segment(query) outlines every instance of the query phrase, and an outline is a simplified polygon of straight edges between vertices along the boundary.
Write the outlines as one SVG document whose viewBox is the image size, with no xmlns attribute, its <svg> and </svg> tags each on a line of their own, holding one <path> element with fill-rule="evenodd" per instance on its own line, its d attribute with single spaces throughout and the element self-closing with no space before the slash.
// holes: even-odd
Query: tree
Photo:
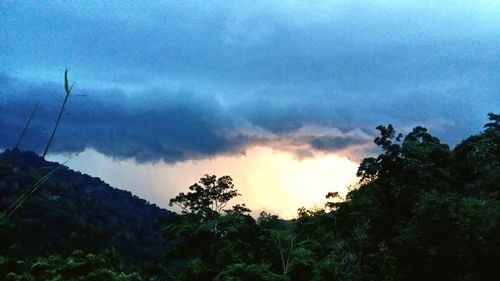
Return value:
<svg viewBox="0 0 500 281">
<path fill-rule="evenodd" d="M 282 271 L 285 276 L 287 274 L 292 256 L 292 253 L 296 244 L 296 235 L 293 228 L 293 222 L 289 221 L 285 221 L 281 219 L 277 216 L 262 211 L 258 219 L 258 223 L 261 228 L 265 233 L 266 238 L 273 243 L 278 252 L 281 264 Z"/>
<path fill-rule="evenodd" d="M 490 122 L 484 125 L 485 129 L 485 132 L 488 134 L 495 134 L 497 137 L 500 136 L 500 114 L 489 113 L 488 115 L 488 119 L 492 122 Z"/>
<path fill-rule="evenodd" d="M 163 229 L 166 240 L 174 240 L 167 262 L 172 267 L 179 263 L 184 265 L 172 270 L 179 280 L 202 280 L 201 277 L 192 277 L 202 274 L 207 280 L 211 280 L 229 264 L 254 262 L 257 256 L 253 248 L 257 245 L 256 240 L 259 236 L 259 229 L 254 220 L 249 214 L 251 210 L 243 204 L 238 204 L 230 208 L 225 209 L 230 200 L 241 194 L 235 189 L 231 176 L 225 176 L 218 178 L 214 175 L 205 175 L 196 183 L 189 187 L 190 191 L 186 193 L 182 192 L 170 200 L 170 205 L 177 204 L 182 210 L 182 214 L 171 221 L 166 223 Z"/>
<path fill-rule="evenodd" d="M 215 175 L 211 176 L 207 174 L 200 179 L 198 183 L 196 183 L 189 187 L 190 192 L 186 193 L 181 192 L 175 197 L 171 199 L 169 205 L 172 206 L 175 204 L 181 208 L 184 214 L 188 213 L 201 215 L 205 217 L 215 213 L 220 214 L 230 200 L 236 196 L 240 195 L 234 187 L 233 181 L 231 177 L 226 175 L 217 179 Z"/>
<path fill-rule="evenodd" d="M 268 265 L 260 264 L 254 264 L 236 263 L 229 266 L 219 273 L 214 280 L 217 281 L 286 281 L 288 280 L 285 276 L 276 274 L 271 271 Z"/>
<path fill-rule="evenodd" d="M 370 157 L 363 160 L 359 167 L 356 175 L 360 178 L 360 183 L 366 183 L 395 170 L 400 166 L 400 161 L 401 147 L 399 143 L 402 137 L 402 133 L 396 136 L 396 132 L 393 126 L 390 124 L 386 127 L 380 124 L 376 129 L 380 131 L 381 136 L 374 139 L 374 143 L 378 146 L 381 147 L 384 153 L 380 154 L 377 158 Z"/>
</svg>

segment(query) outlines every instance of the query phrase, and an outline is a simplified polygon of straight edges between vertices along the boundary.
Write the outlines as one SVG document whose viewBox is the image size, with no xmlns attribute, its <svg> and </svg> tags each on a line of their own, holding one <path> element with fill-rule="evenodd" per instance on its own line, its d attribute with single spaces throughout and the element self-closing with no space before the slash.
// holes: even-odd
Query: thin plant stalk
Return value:
<svg viewBox="0 0 500 281">
<path fill-rule="evenodd" d="M 31 122 L 39 106 L 39 103 L 37 103 L 33 109 L 29 117 L 29 118 L 26 123 L 20 136 L 19 137 L 15 147 L 15 149 L 19 148 L 21 142 L 24 137 L 25 134 L 27 130 L 28 129 Z"/>
<path fill-rule="evenodd" d="M 67 75 L 68 71 L 66 68 L 64 76 L 65 82 L 65 89 L 66 95 L 65 97 L 55 125 L 46 147 L 42 156 L 44 159 L 48 151 L 53 140 L 55 134 L 60 122 L 65 106 L 70 95 L 72 89 L 74 85 L 74 82 L 70 88 L 69 86 L 68 79 Z"/>
<path fill-rule="evenodd" d="M 65 162 L 61 163 L 35 182 L 29 190 L 25 192 L 14 202 L 11 205 L 7 210 L 0 214 L 0 222 L 9 218 L 28 200 L 31 195 L 35 193 L 37 189 L 45 183 L 50 177 L 54 173 L 60 168 L 62 167 L 75 157 L 79 155 L 78 153 L 68 158 Z"/>
</svg>

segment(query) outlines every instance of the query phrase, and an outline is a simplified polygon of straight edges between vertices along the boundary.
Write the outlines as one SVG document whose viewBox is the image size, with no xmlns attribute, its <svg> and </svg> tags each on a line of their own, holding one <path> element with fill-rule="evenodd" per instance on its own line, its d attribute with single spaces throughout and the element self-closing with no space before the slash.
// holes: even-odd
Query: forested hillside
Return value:
<svg viewBox="0 0 500 281">
<path fill-rule="evenodd" d="M 0 272 L 4 274 L 10 269 L 25 270 L 12 263 L 18 260 L 57 255 L 68 257 L 76 250 L 83 251 L 77 255 L 83 256 L 87 253 L 99 254 L 105 252 L 123 260 L 128 265 L 142 267 L 146 264 L 155 263 L 164 257 L 163 243 L 157 227 L 158 218 L 171 216 L 173 214 L 133 195 L 129 192 L 113 188 L 99 179 L 73 171 L 59 164 L 46 161 L 32 152 L 20 151 L 16 149 L 3 152 L 0 156 L 0 210 L 7 210 L 22 195 L 29 191 L 40 178 L 54 170 L 46 182 L 17 209 L 10 219 L 2 221 L 0 235 L 0 256 L 4 256 L 0 262 Z M 59 260 L 61 257 L 53 258 Z"/>
<path fill-rule="evenodd" d="M 343 199 L 335 191 L 326 195 L 325 208 L 315 209 L 300 208 L 296 219 L 286 220 L 265 212 L 256 219 L 249 215 L 250 211 L 245 205 L 231 206 L 230 201 L 239 194 L 230 177 L 205 175 L 185 192 L 171 199 L 171 203 L 179 206 L 184 211 L 179 215 L 173 215 L 125 192 L 110 187 L 99 180 L 63 168 L 32 196 L 21 209 L 1 224 L 0 278 L 7 280 L 313 280 L 367 280 L 495 280 L 500 274 L 498 263 L 500 259 L 500 115 L 490 114 L 483 133 L 469 137 L 452 149 L 422 127 L 417 127 L 405 136 L 398 134 L 392 125 L 378 127 L 380 134 L 374 141 L 381 150 L 381 155 L 363 160 L 358 169 L 359 184 Z M 32 153 L 9 150 L 0 155 L 0 207 L 4 210 L 31 184 L 47 170 L 59 164 L 46 162 Z M 161 247 L 160 235 L 165 240 Z"/>
</svg>

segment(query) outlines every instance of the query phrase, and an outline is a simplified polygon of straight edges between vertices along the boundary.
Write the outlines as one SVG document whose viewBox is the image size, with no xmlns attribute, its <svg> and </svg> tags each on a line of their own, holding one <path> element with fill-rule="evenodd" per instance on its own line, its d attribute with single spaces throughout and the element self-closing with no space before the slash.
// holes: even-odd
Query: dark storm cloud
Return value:
<svg viewBox="0 0 500 281">
<path fill-rule="evenodd" d="M 392 123 L 405 132 L 415 125 L 424 125 L 445 141 L 454 143 L 480 130 L 487 113 L 500 109 L 499 56 L 500 23 L 497 16 L 500 9 L 496 1 L 477 3 L 384 2 L 372 3 L 316 1 L 312 3 L 296 2 L 168 2 L 97 2 L 85 6 L 67 2 L 23 2 L 0 2 L 0 62 L 4 75 L 0 74 L 0 98 L 2 147 L 15 142 L 15 132 L 19 131 L 35 100 L 41 100 L 43 110 L 33 130 L 31 147 L 41 150 L 43 136 L 50 130 L 60 97 L 51 93 L 59 86 L 62 71 L 67 67 L 78 82 L 76 92 L 87 96 L 72 98 L 54 148 L 60 151 L 76 151 L 90 146 L 115 157 L 134 157 L 141 160 L 178 160 L 241 152 L 247 145 L 274 142 L 281 138 L 291 138 L 294 143 L 308 145 L 310 149 L 335 151 L 362 144 L 348 133 L 359 128 L 373 135 L 375 125 Z M 295 133 L 309 125 L 339 129 L 344 135 L 298 137 Z M 245 125 L 261 133 L 237 134 Z"/>
<path fill-rule="evenodd" d="M 334 151 L 343 149 L 348 147 L 352 145 L 366 144 L 368 142 L 365 140 L 353 137 L 319 137 L 312 140 L 311 144 L 313 148 L 320 150 L 327 151 Z"/>
<path fill-rule="evenodd" d="M 238 142 L 231 142 L 218 132 L 222 128 L 229 128 L 233 126 L 231 116 L 226 115 L 218 103 L 214 99 L 201 97 L 189 92 L 163 92 L 159 90 L 138 93 L 137 96 L 131 97 L 118 90 L 99 91 L 93 90 L 75 89 L 75 95 L 70 98 L 53 146 L 53 151 L 79 152 L 88 146 L 109 155 L 121 158 L 135 158 L 140 161 L 153 161 L 162 159 L 168 162 L 186 159 L 210 156 L 218 153 L 233 152 L 239 146 Z M 12 85 L 8 88 L 9 92 L 1 103 L 2 119 L 0 125 L 1 147 L 10 147 L 14 144 L 33 106 L 40 101 L 40 108 L 23 143 L 22 148 L 41 151 L 53 126 L 62 101 L 62 86 L 50 84 L 36 86 Z"/>
<path fill-rule="evenodd" d="M 158 89 L 127 94 L 120 90 L 89 90 L 75 87 L 67 105 L 51 151 L 56 152 L 79 152 L 87 148 L 92 148 L 98 151 L 117 158 L 133 158 L 139 161 L 157 161 L 174 162 L 183 160 L 204 158 L 222 154 L 244 153 L 248 145 L 268 145 L 278 149 L 287 150 L 302 158 L 312 156 L 311 150 L 338 151 L 352 145 L 368 143 L 366 134 L 351 136 L 352 131 L 343 132 L 336 129 L 332 133 L 315 130 L 304 131 L 302 125 L 292 129 L 276 121 L 277 132 L 267 129 L 272 123 L 262 127 L 252 123 L 250 130 L 242 130 L 249 122 L 245 119 L 234 115 L 238 113 L 245 117 L 245 112 L 242 105 L 224 106 L 211 96 L 201 96 L 188 91 L 167 91 Z M 20 80 L 7 77 L 6 82 L 0 84 L 6 92 L 0 100 L 0 109 L 2 116 L 0 123 L 0 147 L 9 148 L 15 144 L 33 107 L 38 103 L 39 107 L 20 148 L 41 152 L 48 139 L 54 124 L 63 99 L 62 86 L 54 83 L 33 84 Z"/>
</svg>

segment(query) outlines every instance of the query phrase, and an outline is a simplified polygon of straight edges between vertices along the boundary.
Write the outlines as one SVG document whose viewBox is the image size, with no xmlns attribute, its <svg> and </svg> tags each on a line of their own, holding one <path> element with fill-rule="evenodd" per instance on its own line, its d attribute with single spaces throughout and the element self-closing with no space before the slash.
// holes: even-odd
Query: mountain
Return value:
<svg viewBox="0 0 500 281">
<path fill-rule="evenodd" d="M 40 178 L 54 170 L 48 180 L 36 190 L 2 227 L 1 232 L 0 255 L 14 256 L 20 259 L 55 254 L 66 256 L 76 249 L 89 253 L 97 253 L 107 249 L 114 249 L 117 255 L 131 264 L 155 263 L 163 258 L 165 250 L 157 223 L 159 219 L 171 217 L 175 214 L 137 197 L 129 192 L 114 188 L 97 178 L 74 171 L 58 163 L 48 162 L 31 151 L 5 150 L 0 156 L 0 211 L 7 210 L 21 195 L 29 190 Z"/>
</svg>

